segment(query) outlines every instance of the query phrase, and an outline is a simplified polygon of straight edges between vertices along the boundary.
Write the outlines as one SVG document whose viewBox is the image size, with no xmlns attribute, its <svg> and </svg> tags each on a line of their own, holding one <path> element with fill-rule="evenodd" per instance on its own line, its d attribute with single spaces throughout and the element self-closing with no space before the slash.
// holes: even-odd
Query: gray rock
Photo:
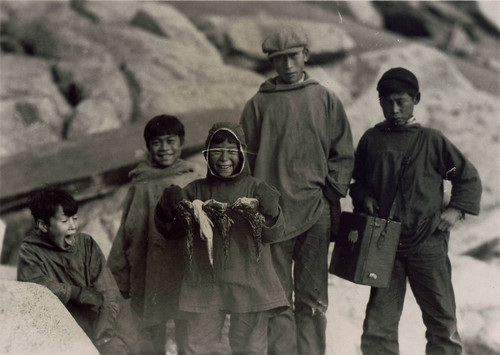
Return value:
<svg viewBox="0 0 500 355">
<path fill-rule="evenodd" d="M 139 2 L 114 2 L 51 3 L 33 5 L 26 3 L 9 5 L 10 23 L 13 35 L 25 42 L 34 56 L 51 58 L 53 78 L 68 103 L 66 112 L 56 117 L 63 123 L 56 127 L 56 132 L 64 138 L 77 139 L 83 135 L 116 128 L 131 121 L 149 118 L 160 113 L 179 114 L 194 110 L 201 111 L 214 108 L 241 109 L 248 98 L 255 93 L 263 78 L 251 72 L 225 65 L 215 47 L 181 13 L 166 4 Z M 35 125 L 43 142 L 52 142 L 56 140 L 47 129 L 42 131 Z M 37 118 L 29 105 L 25 105 L 20 108 L 31 122 Z M 9 147 L 24 146 L 13 136 L 4 141 Z M 5 106 L 1 108 L 15 115 L 15 105 Z M 1 149 L 6 156 L 17 152 L 15 148 Z M 7 125 L 1 132 L 7 136 L 12 129 Z M 10 68 L 10 62 L 3 61 L 5 68 Z M 18 82 L 17 76 L 12 78 L 13 84 Z M 54 83 L 49 83 L 47 87 L 54 87 Z M 62 97 L 58 93 L 52 97 Z"/>
<path fill-rule="evenodd" d="M 476 3 L 478 7 L 480 14 L 483 16 L 495 26 L 496 30 L 500 32 L 500 4 L 495 1 L 477 1 Z"/>
<path fill-rule="evenodd" d="M 354 18 L 357 22 L 376 28 L 383 28 L 384 24 L 383 18 L 370 1 L 346 1 L 341 4 L 347 7 L 350 13 Z"/>
<path fill-rule="evenodd" d="M 0 140 L 0 156 L 4 157 L 23 151 L 33 150 L 45 144 L 59 141 L 62 136 L 62 132 L 65 119 L 71 115 L 72 110 L 61 94 L 51 78 L 50 62 L 40 59 L 8 54 L 10 55 L 3 55 L 0 64 L 0 80 L 2 84 L 0 88 L 0 110 L 1 114 L 0 129 L 2 136 Z"/>
<path fill-rule="evenodd" d="M 266 56 L 262 51 L 261 47 L 262 43 L 266 37 L 280 26 L 293 23 L 294 26 L 300 27 L 308 34 L 309 42 L 309 48 L 313 54 L 318 56 L 345 52 L 355 48 L 355 41 L 338 26 L 331 23 L 292 19 L 293 18 L 279 18 L 270 16 L 263 14 L 256 16 L 241 16 L 236 19 L 232 17 L 225 17 L 212 15 L 208 16 L 201 22 L 200 27 L 223 53 L 242 53 L 251 58 L 258 60 L 266 60 Z"/>
<path fill-rule="evenodd" d="M 72 121 L 68 134 L 69 139 L 75 138 L 77 139 L 87 134 L 92 134 L 119 128 L 123 123 L 120 119 L 119 113 L 116 111 L 116 107 L 113 103 L 105 99 L 93 98 L 85 100 L 79 104 L 75 111 L 75 115 Z"/>
<path fill-rule="evenodd" d="M 98 351 L 57 297 L 45 287 L 37 284 L 12 281 L 0 280 L 0 353 L 16 355 L 41 354 L 57 354 L 63 355 L 72 354 L 99 355 Z"/>
</svg>

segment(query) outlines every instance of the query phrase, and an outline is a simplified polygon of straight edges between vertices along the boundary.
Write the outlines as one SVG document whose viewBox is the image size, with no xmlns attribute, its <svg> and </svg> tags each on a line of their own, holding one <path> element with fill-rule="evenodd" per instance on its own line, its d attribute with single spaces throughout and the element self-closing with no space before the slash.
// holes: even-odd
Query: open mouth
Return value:
<svg viewBox="0 0 500 355">
<path fill-rule="evenodd" d="M 74 245 L 76 239 L 75 235 L 76 234 L 66 235 L 64 241 L 66 246 L 70 246 L 69 247 Z"/>
<path fill-rule="evenodd" d="M 223 169 L 228 169 L 232 168 L 232 165 L 218 165 L 218 168 Z"/>
</svg>

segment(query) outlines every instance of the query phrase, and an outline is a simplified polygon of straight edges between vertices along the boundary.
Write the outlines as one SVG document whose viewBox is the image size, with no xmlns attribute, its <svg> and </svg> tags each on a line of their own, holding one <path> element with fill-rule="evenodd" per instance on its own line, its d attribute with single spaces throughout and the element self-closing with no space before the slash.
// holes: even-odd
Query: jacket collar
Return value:
<svg viewBox="0 0 500 355">
<path fill-rule="evenodd" d="M 305 87 L 311 85 L 320 85 L 316 80 L 312 79 L 306 71 L 304 71 L 304 79 L 297 83 L 291 84 L 278 84 L 278 75 L 265 81 L 259 88 L 259 92 L 268 92 L 287 91 Z"/>
</svg>

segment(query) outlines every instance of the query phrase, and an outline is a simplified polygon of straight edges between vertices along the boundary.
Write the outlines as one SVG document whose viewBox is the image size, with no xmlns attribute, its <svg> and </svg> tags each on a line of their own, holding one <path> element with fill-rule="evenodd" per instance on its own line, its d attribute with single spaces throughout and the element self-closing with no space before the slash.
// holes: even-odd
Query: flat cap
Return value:
<svg viewBox="0 0 500 355">
<path fill-rule="evenodd" d="M 410 71 L 404 68 L 400 67 L 396 67 L 389 70 L 384 73 L 380 79 L 377 85 L 377 91 L 384 85 L 392 81 L 396 81 L 403 82 L 409 85 L 418 92 L 419 90 L 419 86 L 418 81 L 415 75 Z"/>
<path fill-rule="evenodd" d="M 306 46 L 307 48 L 308 41 L 306 33 L 299 29 L 289 26 L 287 26 L 282 28 L 278 31 L 272 34 L 265 39 L 262 45 L 263 52 L 268 54 L 268 57 L 271 57 L 283 54 L 299 52 L 303 50 Z"/>
</svg>

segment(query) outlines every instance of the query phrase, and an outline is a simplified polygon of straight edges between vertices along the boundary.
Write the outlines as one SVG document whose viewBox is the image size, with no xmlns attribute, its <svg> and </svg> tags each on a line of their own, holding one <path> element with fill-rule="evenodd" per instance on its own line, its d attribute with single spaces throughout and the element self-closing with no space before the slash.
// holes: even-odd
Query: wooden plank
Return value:
<svg viewBox="0 0 500 355">
<path fill-rule="evenodd" d="M 128 171 L 143 159 L 135 154 L 146 147 L 143 138 L 143 130 L 147 121 L 142 121 L 123 128 L 89 136 L 79 140 L 62 142 L 41 148 L 34 152 L 27 152 L 16 155 L 0 164 L 0 214 L 16 209 L 24 207 L 30 192 L 48 186 L 61 186 L 78 195 L 79 200 L 87 199 L 109 193 L 117 186 L 126 182 Z M 215 122 L 222 121 L 238 122 L 242 111 L 234 109 L 214 110 L 177 115 L 185 126 L 186 134 L 183 152 L 184 157 L 192 154 L 202 149 L 209 129 Z"/>
</svg>

